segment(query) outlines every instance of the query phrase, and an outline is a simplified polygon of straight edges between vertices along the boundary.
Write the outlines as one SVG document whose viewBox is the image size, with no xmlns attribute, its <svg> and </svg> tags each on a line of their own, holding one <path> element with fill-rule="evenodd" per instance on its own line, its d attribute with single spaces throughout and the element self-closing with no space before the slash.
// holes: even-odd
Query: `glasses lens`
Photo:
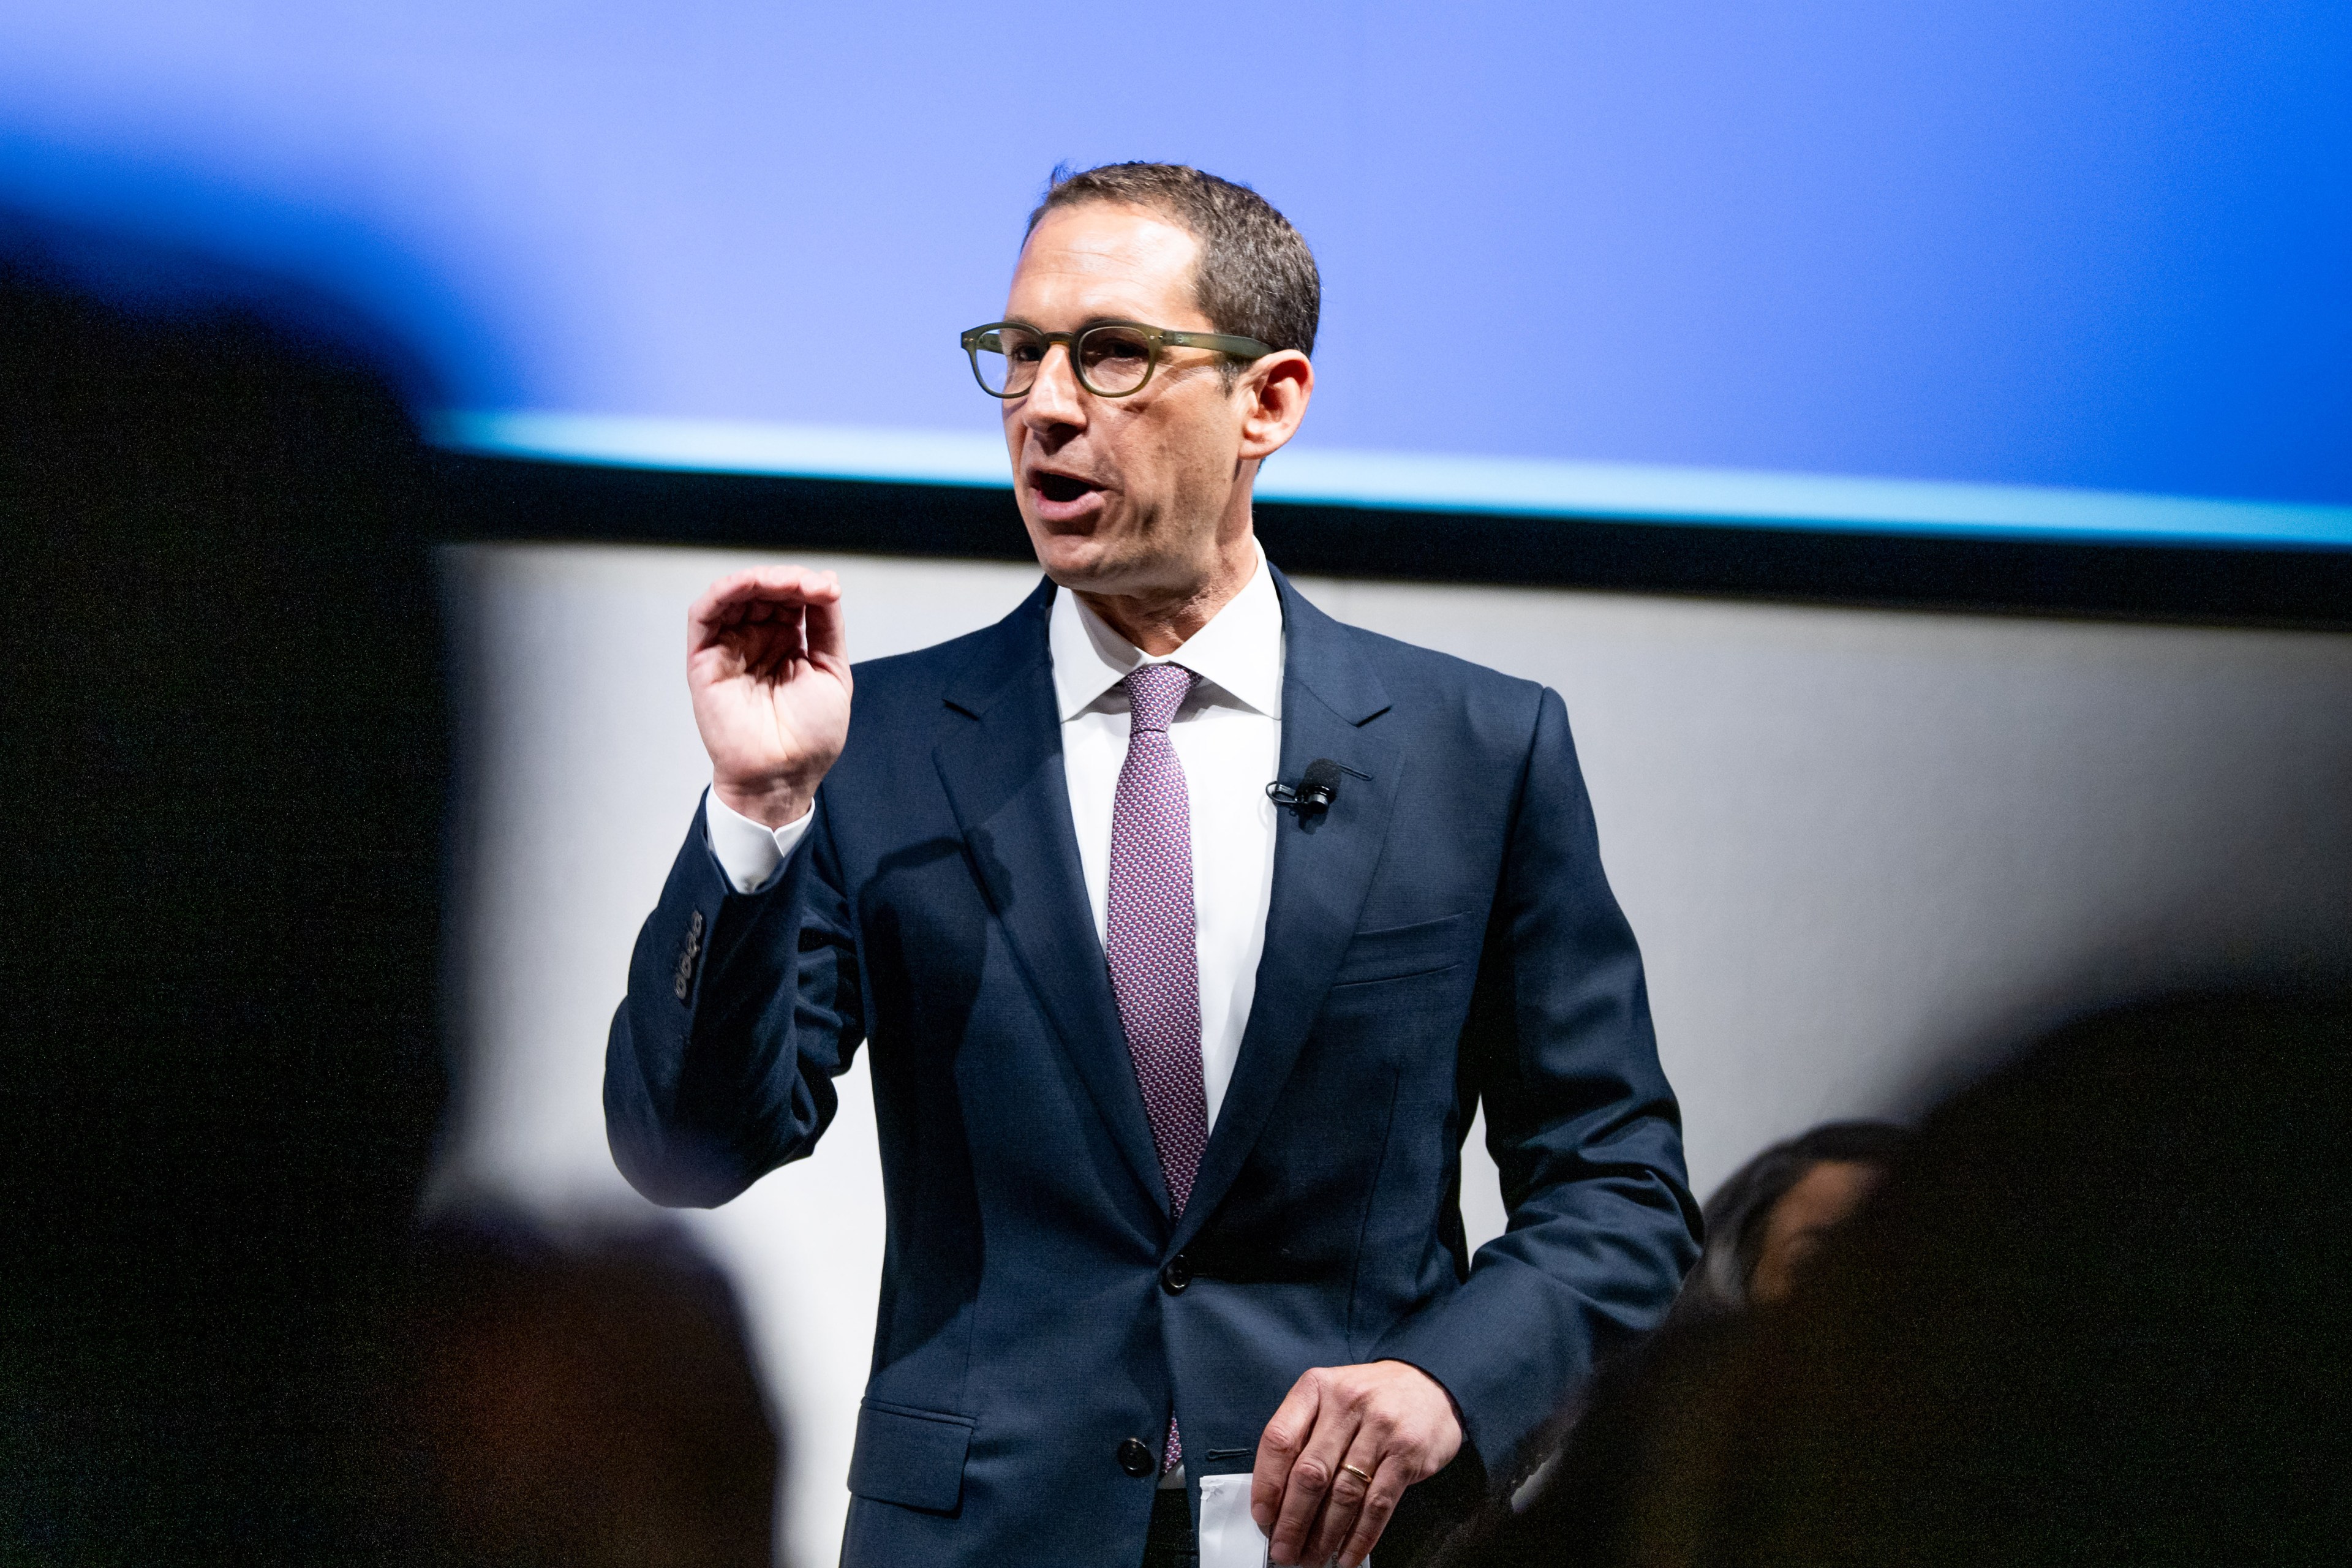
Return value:
<svg viewBox="0 0 2352 1568">
<path fill-rule="evenodd" d="M 1041 337 L 1021 328 L 1008 325 L 992 328 L 973 339 L 971 355 L 976 372 L 985 390 L 1002 396 L 1018 395 L 1033 383 L 1046 345 Z"/>
<path fill-rule="evenodd" d="M 1132 392 L 1143 384 L 1151 367 L 1151 344 L 1143 333 L 1132 328 L 1114 325 L 1093 328 L 1082 335 L 1077 342 L 1079 369 L 1087 384 L 1098 394 L 1116 396 Z"/>
</svg>

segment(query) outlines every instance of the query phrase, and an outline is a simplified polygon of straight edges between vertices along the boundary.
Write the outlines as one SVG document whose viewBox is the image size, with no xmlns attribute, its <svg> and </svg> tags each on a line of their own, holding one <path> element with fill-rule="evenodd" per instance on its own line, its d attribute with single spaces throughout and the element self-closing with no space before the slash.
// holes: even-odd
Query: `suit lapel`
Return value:
<svg viewBox="0 0 2352 1568">
<path fill-rule="evenodd" d="M 1278 572 L 1275 574 L 1285 617 L 1286 665 L 1284 672 L 1280 777 L 1296 780 L 1314 759 L 1329 758 L 1364 776 L 1346 778 L 1328 811 L 1306 819 L 1286 812 L 1278 819 L 1270 905 L 1255 991 L 1235 1067 L 1173 1245 L 1183 1246 L 1199 1229 L 1238 1174 L 1291 1070 L 1354 931 L 1385 842 L 1402 763 L 1402 751 L 1372 722 L 1391 707 L 1384 689 L 1351 648 L 1349 631 L 1307 604 Z"/>
<path fill-rule="evenodd" d="M 973 869 L 1052 1026 L 1127 1161 L 1164 1214 L 1169 1204 L 1165 1185 L 1087 895 L 1067 798 L 1047 632 L 1053 589 L 1048 582 L 996 627 L 947 693 L 935 740 L 934 760 L 962 832 Z"/>
</svg>

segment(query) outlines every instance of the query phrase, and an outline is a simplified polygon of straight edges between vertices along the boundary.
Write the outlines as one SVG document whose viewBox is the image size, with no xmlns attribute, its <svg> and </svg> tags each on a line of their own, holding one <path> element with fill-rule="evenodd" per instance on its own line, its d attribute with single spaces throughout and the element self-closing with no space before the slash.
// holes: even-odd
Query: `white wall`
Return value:
<svg viewBox="0 0 2352 1568">
<path fill-rule="evenodd" d="M 1664 1059 L 1684 1100 L 1694 1181 L 1702 1194 L 1759 1146 L 1829 1116 L 1909 1110 L 1940 1059 L 2061 996 L 2116 990 L 2302 952 L 2340 956 L 2352 943 L 2352 638 L 2317 634 L 2178 628 L 1302 579 L 1302 590 L 1339 617 L 1550 683 L 1567 697 L 1613 882 L 1643 943 Z M 462 1074 L 438 1193 L 516 1202 L 554 1222 L 646 1212 L 612 1168 L 600 1121 L 601 1053 L 636 927 L 656 897 L 706 776 L 683 686 L 684 607 L 705 583 L 748 558 L 717 552 L 534 546 L 467 548 L 449 553 L 469 731 L 460 879 Z M 872 1111 L 861 1060 L 820 1152 L 691 1225 L 737 1279 L 788 1435 L 786 1560 L 811 1568 L 835 1558 L 852 1423 L 867 1362 L 882 1236 Z M 847 584 L 853 655 L 863 658 L 926 645 L 998 618 L 1035 582 L 1027 566 L 825 556 Z M 1500 1205 L 1482 1155 L 1465 1183 L 1473 1239 L 1500 1230 Z"/>
</svg>

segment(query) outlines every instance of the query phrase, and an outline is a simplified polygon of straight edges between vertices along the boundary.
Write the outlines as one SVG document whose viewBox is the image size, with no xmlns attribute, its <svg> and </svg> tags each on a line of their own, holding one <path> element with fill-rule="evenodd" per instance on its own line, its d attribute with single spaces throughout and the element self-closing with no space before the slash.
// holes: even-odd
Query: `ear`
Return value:
<svg viewBox="0 0 2352 1568">
<path fill-rule="evenodd" d="M 1315 373 L 1307 356 L 1296 351 L 1282 351 L 1255 361 L 1241 377 L 1234 395 L 1241 401 L 1243 415 L 1239 455 L 1243 459 L 1262 458 L 1281 447 L 1295 435 L 1301 423 L 1312 392 Z"/>
</svg>

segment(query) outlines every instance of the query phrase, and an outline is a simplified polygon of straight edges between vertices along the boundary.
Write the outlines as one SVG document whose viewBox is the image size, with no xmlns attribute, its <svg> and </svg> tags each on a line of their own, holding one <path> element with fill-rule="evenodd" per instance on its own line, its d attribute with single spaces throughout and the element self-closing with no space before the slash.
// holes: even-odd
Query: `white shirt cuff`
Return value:
<svg viewBox="0 0 2352 1568">
<path fill-rule="evenodd" d="M 741 893 L 757 892 L 771 882 L 804 834 L 812 819 L 813 812 L 773 830 L 729 808 L 711 789 L 705 795 L 706 836 L 711 850 L 733 887 Z"/>
</svg>

